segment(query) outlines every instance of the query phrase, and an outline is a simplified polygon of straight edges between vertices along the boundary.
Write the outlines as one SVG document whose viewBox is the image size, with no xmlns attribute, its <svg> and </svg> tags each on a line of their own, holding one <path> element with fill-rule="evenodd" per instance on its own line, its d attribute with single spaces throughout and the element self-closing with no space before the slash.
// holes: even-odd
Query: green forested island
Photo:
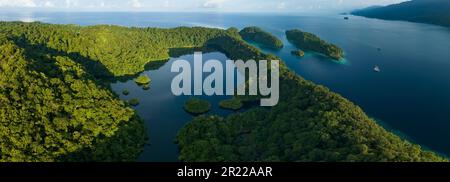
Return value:
<svg viewBox="0 0 450 182">
<path fill-rule="evenodd" d="M 282 41 L 278 38 L 270 33 L 265 31 L 258 27 L 248 27 L 243 29 L 238 33 L 242 36 L 242 38 L 245 40 L 259 44 L 265 47 L 277 50 L 281 49 L 284 46 Z"/>
<path fill-rule="evenodd" d="M 192 98 L 185 102 L 184 109 L 188 112 L 192 114 L 199 115 L 197 114 L 202 114 L 207 112 L 211 109 L 211 105 L 208 101 L 195 98 Z"/>
<path fill-rule="evenodd" d="M 241 100 L 237 98 L 231 98 L 233 99 L 224 100 L 219 103 L 219 106 L 224 109 L 232 110 L 236 111 L 242 108 L 243 106 L 243 104 Z"/>
<path fill-rule="evenodd" d="M 147 76 L 149 75 L 143 75 L 139 76 L 139 77 L 135 79 L 135 82 L 140 85 L 146 85 L 150 83 L 151 81 L 151 79 Z"/>
<path fill-rule="evenodd" d="M 135 98 L 128 101 L 128 103 L 132 106 L 138 106 L 140 103 L 138 99 Z"/>
<path fill-rule="evenodd" d="M 243 59 L 268 60 L 280 59 L 263 53 L 243 40 L 236 28 L 225 30 L 198 27 L 194 28 L 183 27 L 170 29 L 150 28 L 130 28 L 103 25 L 97 26 L 55 25 L 40 23 L 0 22 L 0 161 L 133 161 L 140 154 L 147 139 L 143 122 L 132 108 L 111 91 L 110 84 L 113 80 L 138 76 L 150 63 L 168 60 L 172 49 L 179 48 L 208 47 L 222 52 L 232 59 Z M 178 133 L 177 142 L 180 148 L 180 160 L 185 161 L 446 161 L 434 153 L 423 150 L 420 146 L 412 144 L 387 131 L 368 117 L 360 108 L 339 95 L 303 79 L 282 65 L 281 69 L 280 102 L 276 107 L 268 108 L 258 107 L 223 118 L 216 116 L 198 116 Z"/>
<path fill-rule="evenodd" d="M 414 0 L 410 1 L 407 1 L 397 4 L 386 6 L 371 7 L 359 10 L 353 11 L 352 13 L 353 15 L 362 16 L 370 18 L 375 18 L 389 20 L 401 20 L 415 22 L 433 24 L 448 27 L 450 27 L 450 1 L 446 0 Z"/>
<path fill-rule="evenodd" d="M 125 95 L 129 95 L 130 94 L 129 90 L 126 90 L 126 89 L 122 91 L 122 94 Z"/>
<path fill-rule="evenodd" d="M 313 51 L 319 53 L 320 53 L 333 59 L 338 60 L 342 59 L 344 56 L 344 51 L 336 45 L 328 43 L 317 36 L 311 33 L 300 31 L 302 30 L 295 29 L 294 30 L 290 30 L 286 31 L 286 35 L 288 40 L 297 47 L 303 50 L 304 51 Z"/>
<path fill-rule="evenodd" d="M 295 51 L 291 51 L 291 54 L 295 56 L 302 57 L 306 56 L 305 55 L 305 52 L 301 50 L 293 50 Z"/>
<path fill-rule="evenodd" d="M 138 77 L 134 80 L 140 87 L 141 85 L 143 89 L 146 90 L 150 89 L 150 84 L 151 80 L 148 75 L 142 75 Z"/>
</svg>

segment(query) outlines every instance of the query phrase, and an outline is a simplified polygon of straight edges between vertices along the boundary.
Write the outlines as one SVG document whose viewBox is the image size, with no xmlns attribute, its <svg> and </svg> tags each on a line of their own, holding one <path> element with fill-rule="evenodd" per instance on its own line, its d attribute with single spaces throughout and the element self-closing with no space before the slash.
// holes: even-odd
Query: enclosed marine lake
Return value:
<svg viewBox="0 0 450 182">
<path fill-rule="evenodd" d="M 321 84 L 342 95 L 363 108 L 365 112 L 389 129 L 410 140 L 432 150 L 450 156 L 450 29 L 432 25 L 395 21 L 388 21 L 350 16 L 349 21 L 338 15 L 318 16 L 251 14 L 179 13 L 10 13 L 0 12 L 0 21 L 39 21 L 51 23 L 88 25 L 107 24 L 142 27 L 160 27 L 167 28 L 181 26 L 201 26 L 219 28 L 259 26 L 275 35 L 283 40 L 285 47 L 279 51 L 263 50 L 267 52 L 274 53 L 285 61 L 289 67 L 303 77 L 316 83 Z M 178 130 L 191 120 L 192 116 L 183 110 L 183 104 L 190 97 L 174 97 L 170 89 L 170 83 L 175 73 L 170 73 L 171 62 L 178 58 L 174 58 L 158 69 L 145 71 L 152 79 L 150 90 L 144 90 L 132 81 L 113 83 L 112 88 L 125 100 L 138 97 L 141 104 L 135 108 L 145 121 L 149 131 L 150 141 L 139 161 L 177 161 L 178 152 L 177 147 L 173 142 Z M 337 63 L 315 54 L 308 54 L 302 59 L 289 54 L 294 49 L 284 36 L 285 30 L 298 28 L 318 35 L 322 38 L 345 49 L 345 62 Z M 227 115 L 232 112 L 218 109 L 218 102 L 225 97 L 201 97 L 210 101 L 213 107 L 209 114 Z M 226 56 L 217 52 L 206 54 L 205 59 L 212 58 L 225 61 Z M 131 93 L 127 97 L 121 94 L 123 89 L 128 89 Z M 374 66 L 379 66 L 380 72 L 374 72 Z M 185 55 L 183 59 L 192 59 L 192 55 Z"/>
<path fill-rule="evenodd" d="M 139 160 L 142 161 L 170 162 L 177 161 L 178 153 L 177 145 L 174 143 L 178 130 L 182 128 L 188 121 L 192 120 L 194 116 L 186 112 L 183 107 L 186 101 L 194 96 L 176 96 L 172 93 L 171 86 L 172 80 L 179 72 L 171 72 L 171 68 L 175 61 L 182 59 L 193 63 L 194 57 L 193 53 L 176 58 L 172 58 L 160 67 L 156 69 L 143 72 L 141 75 L 147 75 L 151 78 L 150 89 L 146 90 L 136 84 L 133 79 L 123 82 L 119 81 L 111 85 L 112 89 L 124 100 L 130 100 L 136 98 L 139 100 L 140 104 L 134 107 L 137 111 L 141 118 L 145 120 L 146 127 L 149 132 L 149 143 L 145 147 L 144 151 Z M 231 98 L 231 96 L 216 96 L 212 97 L 206 96 L 194 97 L 209 101 L 211 105 L 211 110 L 207 114 L 212 114 L 222 116 L 226 116 L 233 113 L 233 111 L 221 109 L 218 102 Z M 225 65 L 225 61 L 229 59 L 223 53 L 217 52 L 205 53 L 202 55 L 204 61 L 214 59 L 219 61 Z M 226 72 L 224 69 L 224 76 L 228 74 L 236 74 L 235 78 L 242 75 L 236 72 Z M 193 79 L 194 67 L 191 63 L 191 74 Z M 129 95 L 122 94 L 123 90 L 129 90 Z M 203 80 L 210 74 L 204 73 Z M 194 88 L 194 83 L 192 79 L 191 87 Z M 243 108 L 236 113 L 246 109 Z M 236 84 L 240 83 L 235 80 Z"/>
</svg>

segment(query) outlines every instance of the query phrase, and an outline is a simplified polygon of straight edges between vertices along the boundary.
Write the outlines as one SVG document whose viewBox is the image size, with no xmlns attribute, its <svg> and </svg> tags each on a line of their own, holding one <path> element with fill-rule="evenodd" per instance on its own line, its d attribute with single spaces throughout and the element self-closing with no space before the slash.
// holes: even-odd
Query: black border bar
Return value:
<svg viewBox="0 0 450 182">
<path fill-rule="evenodd" d="M 383 179 L 421 177 L 421 178 L 436 177 L 450 177 L 450 163 L 0 163 L 0 176 L 19 177 L 25 176 L 29 177 L 44 178 L 53 177 L 73 179 L 81 179 L 93 176 L 108 179 L 122 178 L 133 179 L 150 179 L 154 177 L 165 179 L 206 179 L 203 177 L 179 177 L 178 173 L 180 169 L 210 169 L 218 174 L 211 174 L 208 180 L 214 180 L 219 179 L 228 180 L 258 178 L 262 179 L 295 178 L 304 179 L 302 178 L 329 179 Z M 261 175 L 257 177 L 253 176 L 222 176 L 224 168 L 230 168 L 234 168 L 263 169 L 271 168 L 271 176 L 265 176 Z"/>
</svg>

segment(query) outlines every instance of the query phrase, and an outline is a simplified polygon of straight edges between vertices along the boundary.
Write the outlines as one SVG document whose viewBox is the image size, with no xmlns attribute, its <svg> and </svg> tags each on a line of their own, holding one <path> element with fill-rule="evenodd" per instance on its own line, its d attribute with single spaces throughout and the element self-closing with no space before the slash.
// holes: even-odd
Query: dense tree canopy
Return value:
<svg viewBox="0 0 450 182">
<path fill-rule="evenodd" d="M 420 146 L 410 143 L 387 131 L 367 116 L 360 108 L 339 95 L 330 91 L 325 87 L 316 85 L 299 77 L 285 66 L 281 66 L 280 95 L 280 101 L 277 106 L 270 108 L 255 108 L 245 112 L 232 115 L 225 118 L 217 116 L 199 116 L 185 126 L 178 134 L 177 141 L 180 148 L 180 161 L 229 161 L 233 162 L 246 161 L 447 161 L 433 153 L 422 150 Z M 262 60 L 278 59 L 272 55 L 267 55 L 235 38 L 229 37 L 223 37 L 216 40 L 211 41 L 209 45 L 214 45 L 225 52 L 229 57 L 234 58 Z"/>
<path fill-rule="evenodd" d="M 225 30 L 205 28 L 193 28 L 183 27 L 171 29 L 147 28 L 129 28 L 114 26 L 97 26 L 55 25 L 35 23 L 0 22 L 0 161 L 133 161 L 140 153 L 146 141 L 144 125 L 132 108 L 111 91 L 109 84 L 111 79 L 137 75 L 145 69 L 161 63 L 175 53 L 180 54 L 191 48 L 206 47 L 223 52 L 232 59 L 279 60 L 276 56 L 264 54 L 258 49 L 246 43 L 235 28 Z M 224 118 L 213 116 L 199 116 L 181 130 L 177 138 L 180 149 L 180 159 L 184 161 L 439 161 L 443 159 L 386 131 L 372 120 L 358 107 L 347 100 L 325 88 L 306 81 L 289 70 L 282 63 L 281 70 L 281 99 L 279 104 L 272 108 L 256 108 Z M 241 102 L 249 100 L 239 98 Z"/>
<path fill-rule="evenodd" d="M 362 110 L 340 96 L 331 92 L 322 86 L 318 86 L 290 74 L 283 75 L 281 94 L 283 100 L 275 107 L 270 109 L 264 108 L 257 108 L 223 118 L 218 116 L 201 116 L 196 118 L 179 132 L 177 140 L 180 147 L 180 161 L 230 161 L 234 162 L 249 161 L 392 161 L 445 161 L 431 152 L 423 151 L 420 146 L 412 144 L 385 130 L 365 115 Z"/>
<path fill-rule="evenodd" d="M 222 30 L 197 27 L 194 28 L 182 27 L 171 29 L 149 28 L 130 28 L 115 26 L 104 25 L 85 27 L 73 25 L 54 25 L 39 23 L 28 23 L 0 22 L 0 31 L 6 34 L 25 41 L 29 41 L 30 44 L 36 45 L 40 45 L 44 48 L 48 48 L 67 53 L 72 53 L 80 57 L 84 57 L 92 60 L 87 67 L 96 77 L 134 75 L 139 72 L 144 71 L 145 65 L 151 62 L 156 61 L 166 60 L 170 58 L 169 52 L 171 48 L 198 47 L 203 47 L 208 40 L 225 35 L 227 32 Z M 230 30 L 230 33 L 239 34 Z"/>
<path fill-rule="evenodd" d="M 70 56 L 54 54 L 52 51 L 42 52 L 24 45 L 19 46 L 7 36 L 0 34 L 0 153 L 0 161 L 133 161 L 140 152 L 145 142 L 145 132 L 142 121 L 138 118 L 133 110 L 129 108 L 110 91 L 96 82 L 91 75 L 84 70 L 83 66 L 72 60 Z"/>
<path fill-rule="evenodd" d="M 212 38 L 228 35 L 238 37 L 236 28 L 225 31 L 217 29 L 183 27 L 171 29 L 145 28 L 129 28 L 105 25 L 85 27 L 73 25 L 53 25 L 40 23 L 0 22 L 1 51 L 0 64 L 0 161 L 122 161 L 135 160 L 145 145 L 145 132 L 143 123 L 132 109 L 127 104 L 135 106 L 140 102 L 133 99 L 126 103 L 119 100 L 109 87 L 110 80 L 137 75 L 155 61 L 159 66 L 162 60 L 168 60 L 171 48 L 181 48 L 202 47 Z"/>
</svg>

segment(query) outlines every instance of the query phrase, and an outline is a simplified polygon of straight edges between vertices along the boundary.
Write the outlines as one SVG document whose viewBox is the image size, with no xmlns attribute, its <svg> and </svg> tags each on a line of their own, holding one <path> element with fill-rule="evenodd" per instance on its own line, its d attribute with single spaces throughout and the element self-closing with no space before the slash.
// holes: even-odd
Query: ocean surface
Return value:
<svg viewBox="0 0 450 182">
<path fill-rule="evenodd" d="M 10 13 L 0 12 L 0 21 L 38 21 L 51 23 L 88 25 L 105 24 L 140 27 L 161 27 L 166 28 L 182 26 L 199 26 L 219 28 L 259 26 L 272 33 L 284 41 L 285 47 L 279 51 L 263 50 L 267 52 L 274 53 L 285 61 L 289 67 L 303 77 L 318 84 L 324 85 L 362 107 L 366 113 L 388 129 L 428 149 L 450 156 L 450 29 L 438 26 L 398 21 L 388 21 L 350 16 L 349 21 L 338 15 L 316 16 L 269 14 L 198 13 L 25 13 Z M 112 85 L 113 90 L 120 94 L 124 88 L 130 90 L 131 94 L 127 96 L 121 96 L 122 99 L 140 98 L 141 104 L 135 108 L 145 120 L 149 131 L 150 141 L 139 161 L 177 161 L 177 148 L 173 141 L 178 130 L 193 118 L 182 110 L 182 105 L 188 97 L 174 97 L 170 91 L 170 82 L 175 74 L 170 73 L 170 62 L 157 70 L 150 70 L 146 72 L 152 79 L 151 90 L 145 91 L 136 86 L 132 80 L 123 83 L 119 82 Z M 318 35 L 322 38 L 345 49 L 345 63 L 337 63 L 315 54 L 308 54 L 303 59 L 289 55 L 294 48 L 285 38 L 284 31 L 294 28 L 298 28 Z M 219 109 L 216 105 L 223 97 L 206 97 L 214 106 L 212 114 L 226 115 L 230 112 Z M 206 57 L 225 60 L 227 56 L 217 53 L 207 53 Z M 380 66 L 381 72 L 374 72 L 374 66 Z M 186 60 L 192 59 L 192 55 L 185 55 Z"/>
</svg>

